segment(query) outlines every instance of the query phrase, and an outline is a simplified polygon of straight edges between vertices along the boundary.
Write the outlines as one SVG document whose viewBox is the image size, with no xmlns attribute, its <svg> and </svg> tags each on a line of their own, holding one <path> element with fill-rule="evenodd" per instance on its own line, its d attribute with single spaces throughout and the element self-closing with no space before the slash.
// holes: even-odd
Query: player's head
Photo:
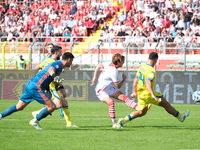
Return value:
<svg viewBox="0 0 200 150">
<path fill-rule="evenodd" d="M 64 67 L 70 67 L 74 58 L 74 55 L 73 54 L 69 52 L 65 52 L 62 56 L 62 62 L 64 63 Z"/>
<path fill-rule="evenodd" d="M 53 43 L 48 43 L 47 46 L 47 48 L 46 48 L 49 54 L 50 52 L 51 54 L 51 50 L 54 45 Z"/>
<path fill-rule="evenodd" d="M 158 54 L 155 52 L 151 52 L 149 55 L 149 60 L 152 61 L 152 64 L 150 65 L 154 66 L 157 62 L 158 58 Z"/>
<path fill-rule="evenodd" d="M 60 60 L 60 58 L 62 54 L 62 47 L 57 45 L 54 45 L 51 49 L 51 53 L 52 57 L 56 60 Z"/>
<path fill-rule="evenodd" d="M 119 53 L 115 53 L 112 57 L 112 62 L 117 68 L 122 67 L 125 59 L 125 57 Z"/>
</svg>

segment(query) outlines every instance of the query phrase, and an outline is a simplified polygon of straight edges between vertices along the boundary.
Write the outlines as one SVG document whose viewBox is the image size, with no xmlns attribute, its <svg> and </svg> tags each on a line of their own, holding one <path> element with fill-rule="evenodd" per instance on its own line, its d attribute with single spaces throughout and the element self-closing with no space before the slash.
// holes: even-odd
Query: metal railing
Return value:
<svg viewBox="0 0 200 150">
<path fill-rule="evenodd" d="M 192 60 L 191 56 L 194 57 L 198 55 L 192 55 L 192 53 L 196 54 L 200 54 L 200 37 L 180 37 L 178 43 L 174 42 L 167 42 L 169 38 L 177 38 L 175 37 L 157 37 L 160 39 L 156 41 L 151 37 L 146 38 L 144 37 L 137 37 L 139 36 L 133 37 L 129 36 L 123 37 L 115 37 L 111 38 L 107 37 L 70 37 L 70 42 L 62 42 L 62 38 L 63 39 L 67 37 L 60 37 L 23 37 L 27 39 L 32 38 L 31 47 L 31 54 L 32 60 L 38 59 L 37 62 L 41 62 L 41 56 L 45 54 L 46 45 L 49 41 L 62 46 L 64 51 L 69 51 L 75 54 L 78 54 L 75 59 L 76 64 L 79 66 L 75 68 L 76 70 L 85 68 L 85 64 L 89 65 L 89 68 L 93 68 L 93 66 L 105 60 L 107 56 L 104 55 L 110 54 L 109 56 L 117 52 L 126 55 L 127 61 L 124 69 L 131 69 L 129 68 L 135 69 L 135 67 L 139 65 L 135 62 L 130 62 L 133 58 L 138 61 L 137 56 L 141 59 L 139 54 L 147 54 L 151 51 L 155 51 L 162 54 L 161 56 L 168 56 L 172 57 L 176 56 L 175 60 L 185 60 L 183 65 L 185 65 L 184 70 L 187 70 L 187 60 Z M 30 47 L 20 47 L 19 38 L 12 38 L 9 43 L 11 43 L 9 46 L 5 44 L 4 48 L 8 47 L 5 53 L 20 53 L 26 51 Z M 0 53 L 4 42 L 8 42 L 7 39 L 9 37 L 1 37 L 0 40 L 1 47 L 0 48 Z M 189 42 L 188 38 L 196 38 L 196 43 Z M 179 55 L 171 55 L 171 51 L 173 54 L 180 53 Z M 44 40 L 48 38 L 52 39 L 46 41 Z M 172 69 L 178 66 L 168 68 Z M 195 63 L 191 65 L 199 65 Z M 55 40 L 60 38 L 61 40 Z"/>
</svg>

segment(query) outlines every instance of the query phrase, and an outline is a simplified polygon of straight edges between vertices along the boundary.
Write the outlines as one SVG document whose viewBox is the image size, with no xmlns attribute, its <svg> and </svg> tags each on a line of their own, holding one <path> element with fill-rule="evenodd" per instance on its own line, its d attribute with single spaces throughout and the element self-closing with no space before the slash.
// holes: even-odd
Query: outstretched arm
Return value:
<svg viewBox="0 0 200 150">
<path fill-rule="evenodd" d="M 41 63 L 37 64 L 38 65 L 34 68 L 37 70 L 41 70 L 42 69 L 40 65 L 42 64 Z"/>
<path fill-rule="evenodd" d="M 93 79 L 91 79 L 93 80 L 89 82 L 91 82 L 91 86 L 93 86 L 95 83 L 95 81 L 97 77 L 98 73 L 101 68 L 101 64 L 98 64 L 95 70 Z"/>
</svg>

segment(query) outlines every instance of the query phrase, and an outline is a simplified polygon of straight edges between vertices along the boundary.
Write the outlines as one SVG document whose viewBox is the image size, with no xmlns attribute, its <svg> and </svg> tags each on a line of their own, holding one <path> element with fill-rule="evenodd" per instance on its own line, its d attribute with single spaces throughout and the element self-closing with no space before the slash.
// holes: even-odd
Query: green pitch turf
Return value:
<svg viewBox="0 0 200 150">
<path fill-rule="evenodd" d="M 32 117 L 31 112 L 39 109 L 43 106 L 35 102 L 33 102 L 21 112 L 17 112 L 5 118 L 0 121 L 0 149 L 5 150 L 72 150 L 150 150 L 158 150 L 165 149 L 169 150 L 182 149 L 200 149 L 200 144 L 199 140 L 200 134 L 200 106 L 196 105 L 174 104 L 173 106 L 182 112 L 189 108 L 191 112 L 190 116 L 182 123 L 172 116 L 168 115 L 163 108 L 153 106 L 144 117 L 136 119 L 124 125 L 123 129 L 111 129 L 112 124 L 108 114 L 108 106 L 99 102 L 83 102 L 77 101 L 75 102 L 69 101 L 69 107 L 71 114 L 71 118 L 73 123 L 79 126 L 79 128 L 66 128 L 66 126 L 64 118 L 59 117 L 59 112 L 58 110 L 53 113 L 53 116 L 49 116 L 40 122 L 40 124 L 43 128 L 43 130 L 37 130 L 28 124 Z M 116 116 L 117 120 L 122 117 L 124 117 L 133 110 L 123 103 L 115 103 L 116 109 Z M 9 106 L 16 104 L 18 101 L 11 101 L 0 100 L 0 113 Z"/>
</svg>

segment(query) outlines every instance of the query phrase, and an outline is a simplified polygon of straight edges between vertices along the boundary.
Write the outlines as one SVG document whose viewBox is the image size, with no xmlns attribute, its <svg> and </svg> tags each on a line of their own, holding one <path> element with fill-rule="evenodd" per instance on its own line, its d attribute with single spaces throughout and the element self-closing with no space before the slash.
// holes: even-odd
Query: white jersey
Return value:
<svg viewBox="0 0 200 150">
<path fill-rule="evenodd" d="M 103 69 L 103 70 L 100 75 L 98 81 L 98 82 L 95 89 L 97 91 L 106 89 L 113 81 L 115 85 L 116 84 L 120 83 L 119 82 L 118 77 L 118 70 L 112 62 L 105 62 L 107 63 L 102 63 L 101 66 Z"/>
</svg>

